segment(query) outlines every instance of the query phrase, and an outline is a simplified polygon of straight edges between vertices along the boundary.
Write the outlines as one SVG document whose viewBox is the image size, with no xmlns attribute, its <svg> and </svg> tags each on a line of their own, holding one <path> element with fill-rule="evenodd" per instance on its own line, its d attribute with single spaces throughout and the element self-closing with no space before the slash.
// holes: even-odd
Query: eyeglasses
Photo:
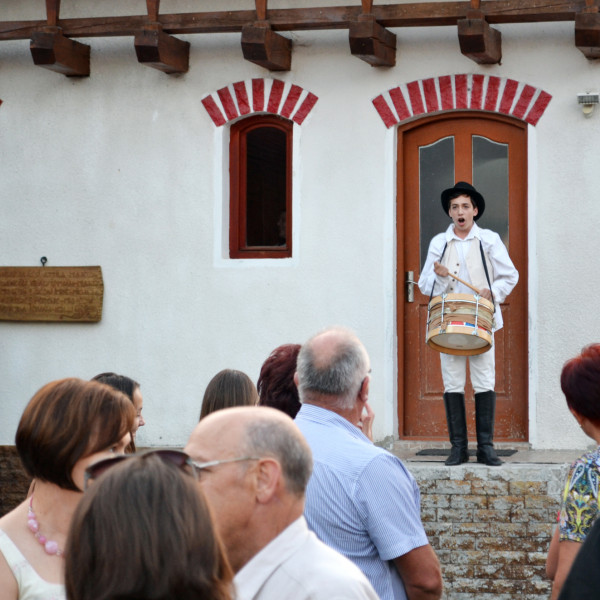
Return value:
<svg viewBox="0 0 600 600">
<path fill-rule="evenodd" d="M 153 450 L 144 453 L 136 454 L 124 454 L 104 459 L 90 465 L 85 469 L 84 476 L 84 491 L 88 488 L 89 482 L 95 480 L 112 467 L 128 459 L 136 457 L 140 457 L 144 458 L 155 455 L 159 457 L 164 463 L 171 464 L 197 479 L 196 470 L 196 466 L 188 455 L 182 451 L 165 449 Z"/>
<path fill-rule="evenodd" d="M 260 460 L 260 457 L 239 457 L 237 458 L 233 458 L 217 460 L 210 461 L 201 463 L 191 460 L 191 463 L 195 469 L 195 470 L 199 472 L 208 468 L 227 463 L 239 462 L 243 461 L 256 460 Z"/>
</svg>

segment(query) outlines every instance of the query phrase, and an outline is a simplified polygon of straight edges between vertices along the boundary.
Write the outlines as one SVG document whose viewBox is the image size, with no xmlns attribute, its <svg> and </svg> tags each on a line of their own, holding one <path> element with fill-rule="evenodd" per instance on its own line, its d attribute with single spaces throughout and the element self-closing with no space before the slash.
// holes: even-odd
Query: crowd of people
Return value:
<svg viewBox="0 0 600 600">
<path fill-rule="evenodd" d="M 288 344 L 276 348 L 263 364 L 256 386 L 246 374 L 229 368 L 218 373 L 206 387 L 199 420 L 183 450 L 157 449 L 135 454 L 135 434 L 144 421 L 140 385 L 129 377 L 105 372 L 88 381 L 72 378 L 49 382 L 36 393 L 25 408 L 16 432 L 16 448 L 32 483 L 24 502 L 0 519 L 0 600 L 269 600 L 274 599 L 355 600 L 434 600 L 442 597 L 443 584 L 440 564 L 421 523 L 419 487 L 400 459 L 372 443 L 373 412 L 368 404 L 371 375 L 370 359 L 362 342 L 349 329 L 331 328 L 314 335 L 304 345 Z M 597 450 L 584 455 L 571 467 L 559 515 L 559 524 L 548 554 L 547 573 L 554 581 L 552 599 L 598 598 L 600 582 L 594 588 L 589 575 L 600 554 L 598 491 L 600 457 Z M 587 347 L 563 368 L 561 384 L 569 408 L 585 433 L 600 444 L 600 344 Z"/>
</svg>

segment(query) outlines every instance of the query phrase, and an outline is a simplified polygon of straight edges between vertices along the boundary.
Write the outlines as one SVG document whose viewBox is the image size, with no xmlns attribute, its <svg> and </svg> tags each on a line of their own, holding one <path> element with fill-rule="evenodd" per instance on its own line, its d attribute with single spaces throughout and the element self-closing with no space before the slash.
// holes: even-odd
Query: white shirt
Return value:
<svg viewBox="0 0 600 600">
<path fill-rule="evenodd" d="M 41 578 L 20 551 L 14 543 L 4 531 L 0 530 L 0 551 L 3 555 L 17 581 L 19 594 L 18 600 L 65 600 L 66 596 L 64 584 L 50 583 Z"/>
<path fill-rule="evenodd" d="M 466 267 L 466 256 L 472 243 L 478 244 L 480 239 L 485 254 L 491 265 L 493 271 L 489 273 L 491 281 L 491 288 L 496 306 L 495 319 L 496 325 L 494 329 L 498 331 L 502 326 L 502 318 L 499 306 L 506 298 L 517 284 L 519 276 L 508 254 L 506 247 L 497 233 L 491 230 L 479 228 L 475 222 L 464 240 L 458 238 L 454 232 L 453 222 L 446 231 L 435 236 L 430 243 L 427 258 L 423 267 L 418 283 L 419 288 L 423 294 L 428 295 L 434 290 L 434 295 L 438 295 L 448 291 L 451 286 L 454 293 L 473 293 L 470 289 L 449 277 L 441 277 L 434 272 L 434 263 L 439 262 L 445 246 L 451 242 L 455 245 L 460 264 L 459 277 L 472 284 L 472 278 Z"/>
<path fill-rule="evenodd" d="M 320 541 L 313 532 L 309 531 L 304 517 L 300 517 L 290 525 L 257 554 L 236 574 L 234 581 L 237 591 L 236 600 L 280 600 L 287 598 L 298 600 L 379 600 L 378 596 L 360 569 L 349 560 Z"/>
</svg>

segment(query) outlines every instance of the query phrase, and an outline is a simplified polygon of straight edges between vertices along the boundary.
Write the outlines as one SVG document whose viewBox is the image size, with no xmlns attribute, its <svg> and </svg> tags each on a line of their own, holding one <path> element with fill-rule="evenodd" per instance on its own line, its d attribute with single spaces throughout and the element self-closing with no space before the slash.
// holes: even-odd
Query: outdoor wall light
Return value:
<svg viewBox="0 0 600 600">
<path fill-rule="evenodd" d="M 582 105 L 582 110 L 585 116 L 588 117 L 591 115 L 594 109 L 594 106 L 600 102 L 600 94 L 593 92 L 587 92 L 583 93 L 577 93 L 578 104 Z"/>
</svg>

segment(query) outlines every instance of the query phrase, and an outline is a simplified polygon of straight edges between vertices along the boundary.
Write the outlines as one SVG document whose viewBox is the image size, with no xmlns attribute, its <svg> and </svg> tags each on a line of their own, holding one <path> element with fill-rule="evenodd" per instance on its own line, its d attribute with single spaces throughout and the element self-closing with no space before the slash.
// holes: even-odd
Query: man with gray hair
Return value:
<svg viewBox="0 0 600 600">
<path fill-rule="evenodd" d="M 295 420 L 313 450 L 314 468 L 307 490 L 305 516 L 309 526 L 320 539 L 352 560 L 365 573 L 382 600 L 435 600 L 442 596 L 442 580 L 439 562 L 422 526 L 420 515 L 420 494 L 416 482 L 399 459 L 371 442 L 360 429 L 362 415 L 367 405 L 370 377 L 370 361 L 364 346 L 351 331 L 333 327 L 313 337 L 302 346 L 297 361 L 296 381 L 302 406 Z"/>
<path fill-rule="evenodd" d="M 343 556 L 321 542 L 308 528 L 303 515 L 305 491 L 312 469 L 311 451 L 292 419 L 281 411 L 267 407 L 236 407 L 216 411 L 201 420 L 192 434 L 184 451 L 191 457 L 199 476 L 200 484 L 210 505 L 230 563 L 235 573 L 236 600 L 279 600 L 287 598 L 298 600 L 377 600 L 378 596 L 359 568 Z"/>
</svg>

